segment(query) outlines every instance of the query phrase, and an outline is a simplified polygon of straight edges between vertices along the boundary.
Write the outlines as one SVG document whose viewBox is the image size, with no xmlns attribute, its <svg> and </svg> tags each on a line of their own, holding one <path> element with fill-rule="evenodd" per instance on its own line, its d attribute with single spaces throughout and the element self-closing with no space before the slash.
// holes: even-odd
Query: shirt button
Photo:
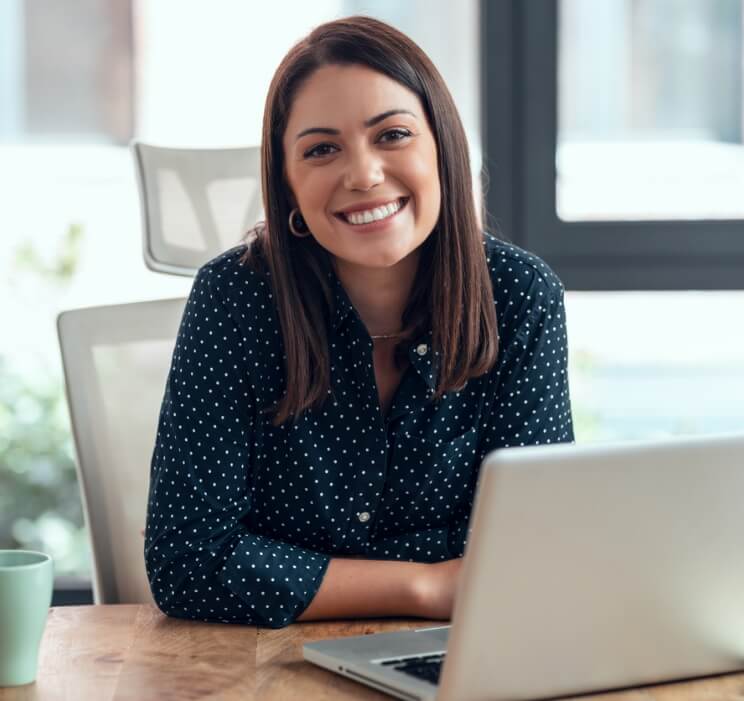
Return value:
<svg viewBox="0 0 744 701">
<path fill-rule="evenodd" d="M 367 512 L 360 512 L 362 513 L 358 513 L 358 518 L 360 522 L 367 522 L 370 518 L 370 514 Z"/>
<path fill-rule="evenodd" d="M 425 344 L 421 344 L 416 347 L 416 351 L 419 356 L 425 356 L 428 351 L 428 346 Z"/>
</svg>

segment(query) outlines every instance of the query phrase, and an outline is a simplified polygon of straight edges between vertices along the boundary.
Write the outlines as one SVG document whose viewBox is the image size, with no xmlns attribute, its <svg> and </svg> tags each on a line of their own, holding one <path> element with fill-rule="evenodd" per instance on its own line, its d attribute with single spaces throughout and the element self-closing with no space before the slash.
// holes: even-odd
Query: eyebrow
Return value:
<svg viewBox="0 0 744 701">
<path fill-rule="evenodd" d="M 364 123 L 365 128 L 371 127 L 391 116 L 397 114 L 408 114 L 416 118 L 416 114 L 406 109 L 392 109 L 381 113 L 366 120 Z M 324 127 L 312 127 L 299 132 L 296 137 L 296 141 L 307 134 L 318 133 L 332 135 L 340 135 L 340 130 L 334 128 Z"/>
</svg>

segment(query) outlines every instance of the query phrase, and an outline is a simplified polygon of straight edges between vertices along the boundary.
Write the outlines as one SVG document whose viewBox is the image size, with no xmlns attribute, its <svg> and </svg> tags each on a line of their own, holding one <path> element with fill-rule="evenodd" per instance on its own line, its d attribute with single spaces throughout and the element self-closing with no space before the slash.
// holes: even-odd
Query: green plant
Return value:
<svg viewBox="0 0 744 701">
<path fill-rule="evenodd" d="M 30 274 L 40 280 L 57 287 L 68 285 L 77 271 L 83 240 L 83 229 L 80 224 L 72 223 L 66 231 L 51 262 L 46 262 L 32 243 L 26 243 L 17 248 L 15 255 L 14 267 L 17 272 Z"/>
<path fill-rule="evenodd" d="M 90 572 L 89 553 L 77 481 L 63 381 L 58 365 L 53 369 L 43 368 L 29 376 L 18 371 L 7 351 L 5 357 L 0 354 L 0 548 L 20 548 L 41 550 L 53 556 L 57 573 L 82 574 Z M 35 299 L 32 319 L 43 319 L 43 324 L 52 323 L 55 296 L 69 285 L 77 272 L 83 237 L 83 227 L 72 223 L 63 235 L 51 261 L 45 260 L 30 243 L 17 249 L 13 263 L 13 278 L 17 281 L 30 278 L 35 289 L 44 293 Z"/>
<path fill-rule="evenodd" d="M 87 556 L 84 547 L 83 519 L 75 471 L 67 412 L 63 389 L 57 378 L 49 378 L 38 386 L 33 386 L 12 371 L 6 361 L 0 357 L 0 547 L 42 550 L 54 556 L 58 571 L 79 572 L 87 567 Z"/>
</svg>

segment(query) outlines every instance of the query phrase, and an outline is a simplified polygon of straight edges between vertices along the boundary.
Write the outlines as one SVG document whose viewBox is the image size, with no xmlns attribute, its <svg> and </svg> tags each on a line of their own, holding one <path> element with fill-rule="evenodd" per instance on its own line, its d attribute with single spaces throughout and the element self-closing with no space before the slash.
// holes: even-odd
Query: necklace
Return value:
<svg viewBox="0 0 744 701">
<path fill-rule="evenodd" d="M 397 332 L 399 333 L 392 334 L 370 335 L 371 340 L 386 339 L 395 338 L 399 337 L 403 335 L 403 332 Z"/>
</svg>

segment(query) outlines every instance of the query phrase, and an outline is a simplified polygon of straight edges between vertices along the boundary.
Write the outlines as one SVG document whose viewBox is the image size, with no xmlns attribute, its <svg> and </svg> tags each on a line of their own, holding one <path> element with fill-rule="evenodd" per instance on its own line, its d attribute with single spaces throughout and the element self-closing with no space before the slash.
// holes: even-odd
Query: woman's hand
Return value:
<svg viewBox="0 0 744 701">
<path fill-rule="evenodd" d="M 456 558 L 450 560 L 424 565 L 419 576 L 414 583 L 416 606 L 416 615 L 433 620 L 450 620 L 451 618 L 458 587 L 462 558 Z"/>
</svg>

